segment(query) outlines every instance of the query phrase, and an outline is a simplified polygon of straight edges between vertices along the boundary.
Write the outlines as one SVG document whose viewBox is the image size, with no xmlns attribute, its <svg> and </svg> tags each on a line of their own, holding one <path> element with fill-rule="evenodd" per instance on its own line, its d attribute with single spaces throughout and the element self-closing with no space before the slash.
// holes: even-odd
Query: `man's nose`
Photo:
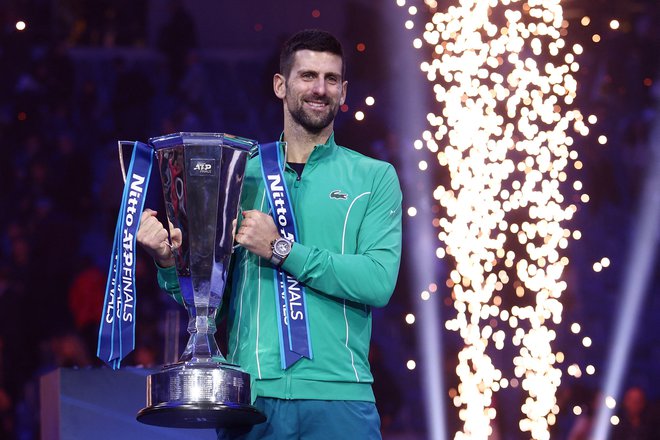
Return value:
<svg viewBox="0 0 660 440">
<path fill-rule="evenodd" d="M 317 95 L 325 95 L 326 91 L 326 86 L 325 81 L 321 78 L 316 78 L 312 86 L 312 91 Z"/>
</svg>

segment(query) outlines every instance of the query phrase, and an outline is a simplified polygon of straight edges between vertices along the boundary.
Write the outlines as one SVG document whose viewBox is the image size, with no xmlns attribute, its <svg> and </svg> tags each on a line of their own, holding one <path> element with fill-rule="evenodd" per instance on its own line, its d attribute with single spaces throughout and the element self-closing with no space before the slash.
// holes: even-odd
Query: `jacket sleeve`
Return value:
<svg viewBox="0 0 660 440">
<path fill-rule="evenodd" d="M 181 293 L 180 287 L 177 276 L 175 266 L 164 268 L 156 264 L 157 268 L 157 278 L 159 286 L 162 289 L 176 300 L 179 304 L 184 305 L 183 299 Z"/>
<path fill-rule="evenodd" d="M 299 281 L 308 286 L 325 294 L 371 306 L 381 307 L 387 304 L 393 292 L 397 279 L 400 261 L 402 228 L 401 219 L 402 194 L 396 172 L 392 166 L 388 165 L 375 181 L 370 195 L 366 212 L 359 228 L 357 240 L 357 250 L 355 254 L 347 254 L 332 252 L 296 242 L 282 267 Z"/>
</svg>

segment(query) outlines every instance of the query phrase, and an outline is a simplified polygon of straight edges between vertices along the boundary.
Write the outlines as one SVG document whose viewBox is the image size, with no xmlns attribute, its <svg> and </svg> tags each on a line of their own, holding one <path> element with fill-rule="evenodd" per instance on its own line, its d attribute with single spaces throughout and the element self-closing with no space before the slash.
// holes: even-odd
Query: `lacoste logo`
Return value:
<svg viewBox="0 0 660 440">
<path fill-rule="evenodd" d="M 347 195 L 346 193 L 343 193 L 339 190 L 333 190 L 329 195 L 330 198 L 333 199 L 342 200 L 346 200 L 348 196 Z"/>
</svg>

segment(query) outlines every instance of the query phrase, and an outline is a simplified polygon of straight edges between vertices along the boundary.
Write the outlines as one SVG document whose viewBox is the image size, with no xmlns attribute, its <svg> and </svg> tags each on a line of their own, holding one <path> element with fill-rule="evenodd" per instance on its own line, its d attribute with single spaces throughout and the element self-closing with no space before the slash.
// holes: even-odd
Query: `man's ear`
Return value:
<svg viewBox="0 0 660 440">
<path fill-rule="evenodd" d="M 348 81 L 344 81 L 342 84 L 342 93 L 340 99 L 340 105 L 343 105 L 346 99 L 347 93 L 347 91 Z"/>
<path fill-rule="evenodd" d="M 276 73 L 273 78 L 273 89 L 276 96 L 281 99 L 284 99 L 286 95 L 286 80 L 282 74 Z"/>
</svg>

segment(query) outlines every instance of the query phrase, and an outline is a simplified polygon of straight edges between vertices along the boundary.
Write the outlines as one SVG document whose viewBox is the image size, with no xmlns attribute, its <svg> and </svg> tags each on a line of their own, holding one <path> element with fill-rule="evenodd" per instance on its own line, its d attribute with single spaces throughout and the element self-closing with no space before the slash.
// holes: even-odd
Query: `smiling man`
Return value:
<svg viewBox="0 0 660 440">
<path fill-rule="evenodd" d="M 229 331 L 228 360 L 243 367 L 254 378 L 255 405 L 267 415 L 267 422 L 251 427 L 218 431 L 218 439 L 336 439 L 341 438 L 380 439 L 380 422 L 371 385 L 373 380 L 368 360 L 373 308 L 387 305 L 397 280 L 401 249 L 401 191 L 394 167 L 336 144 L 333 133 L 335 116 L 346 98 L 345 64 L 340 42 L 328 32 L 307 29 L 294 35 L 284 44 L 280 58 L 280 72 L 273 77 L 274 93 L 283 103 L 284 128 L 280 138 L 286 145 L 264 148 L 248 161 L 241 200 L 242 215 L 235 238 L 240 247 L 233 257 L 231 289 L 225 293 Z M 176 297 L 180 293 L 166 231 L 150 210 L 143 214 L 138 240 L 159 264 L 159 284 Z"/>
<path fill-rule="evenodd" d="M 341 56 L 330 52 L 320 52 L 304 49 L 287 56 L 282 63 L 282 73 L 274 76 L 274 88 L 276 96 L 284 101 L 285 109 L 285 128 L 298 129 L 306 134 L 317 136 L 322 136 L 333 128 L 333 122 L 339 108 L 344 102 L 346 96 L 347 82 L 343 80 L 343 76 L 341 71 L 343 64 Z"/>
</svg>

